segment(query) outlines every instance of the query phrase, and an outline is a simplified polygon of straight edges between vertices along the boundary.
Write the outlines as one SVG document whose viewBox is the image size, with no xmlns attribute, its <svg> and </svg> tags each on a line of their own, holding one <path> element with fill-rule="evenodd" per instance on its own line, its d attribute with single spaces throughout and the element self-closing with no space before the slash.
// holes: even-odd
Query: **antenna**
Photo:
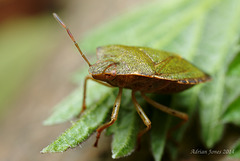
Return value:
<svg viewBox="0 0 240 161">
<path fill-rule="evenodd" d="M 84 59 L 88 64 L 90 66 L 92 65 L 90 63 L 84 54 L 82 52 L 78 44 L 75 40 L 72 34 L 68 28 L 64 23 L 59 17 L 56 13 L 53 13 L 54 18 L 62 25 L 60 26 L 63 26 L 66 30 L 68 34 L 74 43 L 74 44 L 77 48 L 79 52 Z"/>
</svg>

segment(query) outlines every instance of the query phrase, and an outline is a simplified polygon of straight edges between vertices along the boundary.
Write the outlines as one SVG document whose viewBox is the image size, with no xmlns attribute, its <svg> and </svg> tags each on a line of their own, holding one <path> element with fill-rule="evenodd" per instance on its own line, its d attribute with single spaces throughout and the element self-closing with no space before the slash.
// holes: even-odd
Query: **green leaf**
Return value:
<svg viewBox="0 0 240 161">
<path fill-rule="evenodd" d="M 107 129 L 107 133 L 108 135 L 112 134 L 114 137 L 113 136 L 112 147 L 112 158 L 116 159 L 119 158 L 124 157 L 129 155 L 135 150 L 136 146 L 137 135 L 140 129 L 139 118 L 138 116 L 131 98 L 131 90 L 123 90 L 122 101 L 123 99 L 121 106 L 122 107 L 119 113 L 118 119 L 112 126 Z M 136 97 L 138 101 L 138 103 L 142 105 L 144 102 L 142 98 L 141 100 L 139 93 L 136 93 Z"/>
<path fill-rule="evenodd" d="M 152 151 L 155 161 L 160 161 L 162 157 L 163 154 L 166 141 L 166 137 L 168 130 L 170 120 L 169 118 L 171 117 L 167 117 L 167 114 L 163 114 L 163 113 L 156 109 L 154 109 L 154 112 L 152 120 L 151 140 L 151 147 Z M 161 126 L 158 125 L 160 124 Z"/>
<path fill-rule="evenodd" d="M 224 105 L 225 108 L 231 104 L 234 100 L 240 96 L 240 87 L 237 85 L 240 80 L 240 67 L 239 63 L 240 59 L 240 53 L 237 54 L 239 55 L 236 55 L 230 64 L 228 69 L 227 74 L 225 86 L 225 95 L 227 99 L 225 100 Z"/>
<path fill-rule="evenodd" d="M 162 0 L 160 1 L 155 1 L 151 3 L 147 3 L 136 9 L 133 9 L 120 17 L 113 20 L 108 23 L 106 23 L 100 27 L 89 33 L 81 44 L 82 48 L 86 50 L 90 53 L 94 53 L 96 47 L 105 45 L 114 44 L 123 44 L 128 45 L 145 46 L 147 45 L 141 41 L 145 40 L 139 37 L 146 36 L 151 33 L 151 28 L 156 28 L 160 32 L 162 31 L 157 28 L 157 24 L 159 26 L 161 22 L 167 18 L 170 13 L 180 8 L 184 8 L 186 4 L 188 4 L 190 0 L 180 0 L 174 1 Z M 154 37 L 158 37 L 156 34 Z"/>
<path fill-rule="evenodd" d="M 228 108 L 224 114 L 223 118 L 222 119 L 223 122 L 226 123 L 233 123 L 239 126 L 240 126 L 240 116 L 239 118 L 240 114 L 240 95 Z"/>
<path fill-rule="evenodd" d="M 93 107 L 87 109 L 82 117 L 77 121 L 67 130 L 52 143 L 41 151 L 42 153 L 53 152 L 61 152 L 65 151 L 69 148 L 73 148 L 77 146 L 82 142 L 88 138 L 95 130 L 95 129 L 105 121 L 107 117 L 109 112 L 111 109 L 113 105 L 112 100 L 114 100 L 116 96 L 112 93 L 110 93 L 101 97 L 103 98 Z"/>
<path fill-rule="evenodd" d="M 119 115 L 122 117 L 126 117 L 130 119 L 121 119 L 119 124 L 116 124 L 117 126 L 115 130 L 113 139 L 112 144 L 112 158 L 115 158 L 113 159 L 124 157 L 129 155 L 135 150 L 137 135 L 139 127 L 138 129 L 138 127 L 139 125 L 136 118 L 137 116 L 137 115 L 136 111 L 132 110 L 130 111 L 126 111 L 122 110 L 124 114 L 125 115 Z M 134 109 L 133 105 L 130 105 L 131 108 Z"/>
<path fill-rule="evenodd" d="M 234 158 L 238 158 L 239 160 L 240 156 L 240 140 L 238 140 L 235 144 L 231 150 L 231 151 L 229 155 Z"/>
<path fill-rule="evenodd" d="M 240 86 L 236 85 L 240 82 L 240 77 L 232 76 L 227 76 L 226 78 L 224 98 L 225 98 L 223 103 L 224 109 L 226 109 L 227 110 L 232 102 L 234 102 L 240 95 Z"/>
<path fill-rule="evenodd" d="M 238 54 L 229 66 L 227 74 L 225 89 L 225 97 L 228 99 L 225 99 L 224 107 L 226 108 L 226 111 L 223 112 L 222 118 L 222 122 L 225 123 L 231 123 L 235 124 L 239 126 L 240 125 L 240 121 L 239 117 L 240 113 L 240 86 L 238 85 L 240 81 L 240 72 L 239 67 L 240 67 L 239 63 L 240 59 L 240 54 Z"/>
<path fill-rule="evenodd" d="M 81 44 L 82 48 L 90 52 L 94 52 L 96 47 L 105 45 L 114 44 L 120 44 L 140 46 L 146 46 L 155 48 L 160 49 L 167 43 L 173 41 L 176 35 L 179 34 L 184 27 L 188 26 L 189 23 L 197 17 L 209 10 L 209 8 L 215 5 L 219 0 L 206 1 L 200 1 L 180 0 L 170 1 L 164 0 L 166 1 L 156 1 L 152 3 L 147 4 L 143 7 L 128 13 L 119 18 L 118 18 L 111 22 L 104 25 L 87 36 Z M 171 30 L 171 32 L 167 31 Z"/>
<path fill-rule="evenodd" d="M 222 103 L 226 98 L 223 97 L 224 93 L 225 77 L 225 72 L 227 68 L 227 63 L 224 61 L 229 57 L 233 57 L 234 52 L 229 52 L 232 47 L 236 46 L 236 42 L 233 40 L 236 40 L 236 33 L 240 34 L 239 33 L 240 22 L 236 20 L 240 13 L 235 6 L 240 4 L 236 1 L 222 1 L 211 10 L 204 19 L 204 22 L 201 33 L 201 37 L 199 37 L 198 43 L 196 47 L 197 51 L 193 57 L 193 62 L 202 69 L 204 69 L 212 75 L 213 79 L 212 82 L 196 87 L 200 89 L 197 90 L 193 88 L 188 97 L 192 98 L 190 102 L 196 102 L 192 105 L 196 106 L 198 104 L 200 111 L 200 116 L 202 128 L 202 139 L 205 143 L 207 147 L 212 147 L 221 137 L 223 129 L 223 124 L 220 124 L 220 117 L 223 111 Z M 180 102 L 186 102 L 183 100 L 176 100 Z M 226 19 L 221 17 L 230 17 Z M 233 10 L 230 14 L 229 10 Z"/>
<path fill-rule="evenodd" d="M 124 94 L 123 97 L 125 105 L 122 105 L 122 107 L 129 107 L 127 108 L 121 108 L 121 110 L 119 113 L 119 118 L 114 127 L 113 135 L 112 148 L 112 158 L 114 158 L 114 159 L 130 155 L 135 149 L 136 144 L 137 134 L 139 129 L 139 125 L 137 119 L 137 112 L 136 112 L 131 100 L 131 91 L 129 90 L 124 90 Z"/>
<path fill-rule="evenodd" d="M 82 89 L 84 88 L 80 87 L 77 89 L 66 98 L 54 108 L 54 110 L 50 117 L 43 122 L 44 125 L 52 125 L 60 123 L 67 121 L 68 121 L 74 117 L 76 117 L 80 112 L 82 108 L 82 102 L 80 98 L 82 98 L 82 93 L 83 93 Z"/>
<path fill-rule="evenodd" d="M 240 62 L 239 64 L 240 60 L 240 53 L 238 53 L 238 54 L 233 60 L 229 66 L 227 74 L 229 76 L 233 76 L 240 77 Z"/>
</svg>

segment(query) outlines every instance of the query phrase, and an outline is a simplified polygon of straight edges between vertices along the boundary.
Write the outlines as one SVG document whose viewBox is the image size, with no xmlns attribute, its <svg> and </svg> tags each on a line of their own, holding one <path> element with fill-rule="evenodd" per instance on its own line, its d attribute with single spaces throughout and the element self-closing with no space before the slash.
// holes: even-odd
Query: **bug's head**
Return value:
<svg viewBox="0 0 240 161">
<path fill-rule="evenodd" d="M 117 74 L 117 67 L 119 63 L 113 62 L 114 61 L 110 61 L 106 60 L 108 61 L 98 61 L 94 64 L 89 67 L 89 72 L 92 76 L 93 78 L 98 80 L 105 81 L 114 80 L 112 79 L 116 78 Z"/>
</svg>

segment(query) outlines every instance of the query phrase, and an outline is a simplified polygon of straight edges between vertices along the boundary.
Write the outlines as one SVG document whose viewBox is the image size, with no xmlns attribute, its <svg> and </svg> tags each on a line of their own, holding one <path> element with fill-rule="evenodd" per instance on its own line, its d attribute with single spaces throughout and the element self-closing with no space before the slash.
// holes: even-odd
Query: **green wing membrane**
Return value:
<svg viewBox="0 0 240 161">
<path fill-rule="evenodd" d="M 182 79 L 189 79 L 202 78 L 206 77 L 206 74 L 200 70 L 184 59 L 178 56 L 172 56 L 155 65 L 156 72 L 156 76 L 157 75 L 162 78 L 173 79 L 181 80 Z"/>
<path fill-rule="evenodd" d="M 146 47 L 136 47 L 120 45 L 108 45 L 110 46 L 99 47 L 97 50 L 97 56 L 100 61 L 105 60 L 111 60 L 114 62 L 119 62 L 118 69 L 117 68 L 118 74 L 134 74 L 141 75 L 159 78 L 159 79 L 174 80 L 200 79 L 207 80 L 208 75 L 203 72 L 199 69 L 190 63 L 188 61 L 173 53 L 158 50 Z"/>
<path fill-rule="evenodd" d="M 191 79 L 200 79 L 202 78 L 203 80 L 208 79 L 209 76 L 199 69 L 186 60 L 175 54 L 163 51 L 153 49 L 149 48 L 141 48 L 140 46 L 140 49 L 144 51 L 148 56 L 152 58 L 153 62 L 155 62 L 155 76 L 162 79 L 176 80 Z"/>
</svg>

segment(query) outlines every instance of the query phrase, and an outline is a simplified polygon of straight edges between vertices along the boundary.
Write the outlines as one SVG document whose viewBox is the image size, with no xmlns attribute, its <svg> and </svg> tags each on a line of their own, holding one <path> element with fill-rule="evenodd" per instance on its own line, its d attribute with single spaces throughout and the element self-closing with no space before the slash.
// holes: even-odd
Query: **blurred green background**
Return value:
<svg viewBox="0 0 240 161">
<path fill-rule="evenodd" d="M 74 1 L 41 0 L 1 0 L 0 5 L 0 160 L 6 160 L 10 161 L 17 160 L 53 160 L 89 160 L 96 157 L 99 152 L 104 151 L 104 146 L 98 149 L 93 148 L 89 145 L 92 151 L 81 149 L 77 151 L 69 151 L 64 154 L 42 155 L 39 151 L 70 125 L 69 123 L 51 127 L 43 127 L 41 122 L 51 114 L 51 108 L 71 92 L 76 86 L 71 82 L 71 78 L 74 73 L 81 65 L 85 65 L 65 32 L 59 25 L 52 16 L 52 12 L 57 12 L 69 26 L 78 41 L 85 35 L 88 30 L 93 28 L 143 1 L 135 0 L 124 1 L 118 0 L 87 0 Z M 107 148 L 111 145 L 106 144 Z"/>
</svg>

